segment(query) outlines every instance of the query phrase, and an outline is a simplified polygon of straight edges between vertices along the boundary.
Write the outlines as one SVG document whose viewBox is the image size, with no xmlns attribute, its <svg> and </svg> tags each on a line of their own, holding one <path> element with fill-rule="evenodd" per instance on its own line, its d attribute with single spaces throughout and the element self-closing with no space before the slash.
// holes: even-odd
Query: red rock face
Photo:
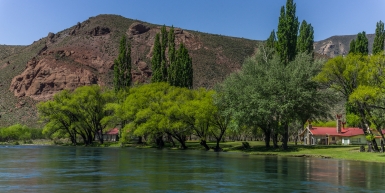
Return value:
<svg viewBox="0 0 385 193">
<path fill-rule="evenodd" d="M 18 97 L 27 96 L 32 98 L 36 100 L 46 100 L 51 98 L 56 93 L 64 89 L 73 90 L 80 86 L 89 85 L 98 83 L 98 79 L 90 70 L 82 68 L 71 69 L 70 67 L 65 64 L 57 63 L 55 60 L 43 59 L 39 61 L 34 59 L 28 62 L 27 67 L 23 73 L 13 78 L 11 83 L 10 90 L 13 91 L 14 95 Z"/>
</svg>

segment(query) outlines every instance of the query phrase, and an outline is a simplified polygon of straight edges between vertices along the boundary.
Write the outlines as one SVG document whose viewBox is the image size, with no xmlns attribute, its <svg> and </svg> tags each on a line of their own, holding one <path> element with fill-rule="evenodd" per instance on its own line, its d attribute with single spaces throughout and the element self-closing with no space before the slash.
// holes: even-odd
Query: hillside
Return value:
<svg viewBox="0 0 385 193">
<path fill-rule="evenodd" d="M 113 61 L 117 56 L 119 41 L 123 34 L 127 35 L 131 43 L 133 68 L 131 72 L 135 83 L 147 83 L 151 74 L 151 67 L 150 60 L 152 55 L 151 51 L 156 33 L 160 32 L 160 26 L 115 15 L 98 15 L 55 34 L 51 33 L 28 46 L 10 47 L 0 47 L 0 117 L 0 127 L 18 123 L 34 126 L 38 126 L 37 119 L 36 104 L 40 101 L 50 99 L 56 93 L 64 89 L 72 90 L 79 86 L 93 84 L 98 84 L 107 88 L 112 87 Z M 183 41 L 186 45 L 193 60 L 194 78 L 194 88 L 203 87 L 210 88 L 222 80 L 230 73 L 240 68 L 244 59 L 255 52 L 257 41 L 231 37 L 222 36 L 175 28 L 177 46 Z"/>
<path fill-rule="evenodd" d="M 349 52 L 350 44 L 351 40 L 355 39 L 357 35 L 345 35 L 341 36 L 333 36 L 324 40 L 320 41 L 314 43 L 315 52 L 316 52 L 322 55 L 326 55 L 331 58 L 332 58 L 339 55 L 345 55 Z M 375 34 L 367 34 L 366 37 L 368 38 L 369 46 L 369 54 L 370 52 L 371 54 L 373 45 Z"/>
</svg>

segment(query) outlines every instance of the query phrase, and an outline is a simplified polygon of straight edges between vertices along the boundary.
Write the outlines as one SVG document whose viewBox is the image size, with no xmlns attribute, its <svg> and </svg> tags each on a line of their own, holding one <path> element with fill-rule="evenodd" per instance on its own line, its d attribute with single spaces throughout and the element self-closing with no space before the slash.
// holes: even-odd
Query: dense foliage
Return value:
<svg viewBox="0 0 385 193">
<path fill-rule="evenodd" d="M 18 141 L 20 140 L 25 141 L 37 139 L 43 139 L 46 137 L 42 134 L 42 130 L 40 129 L 29 128 L 26 126 L 18 124 L 4 128 L 0 128 L 0 142 L 5 142 Z"/>
<path fill-rule="evenodd" d="M 121 39 L 119 49 L 119 53 L 118 58 L 114 60 L 114 87 L 116 91 L 119 90 L 129 87 L 131 84 L 132 79 L 131 70 L 131 49 L 129 44 L 127 44 L 127 41 L 125 36 L 124 35 Z"/>
<path fill-rule="evenodd" d="M 283 65 L 278 55 L 269 56 L 273 54 L 272 50 L 262 48 L 256 56 L 248 59 L 244 64 L 241 71 L 231 75 L 224 82 L 219 88 L 218 93 L 220 93 L 220 102 L 224 107 L 225 112 L 234 116 L 237 127 L 245 126 L 250 128 L 259 127 L 264 131 L 266 147 L 270 147 L 270 135 L 272 135 L 274 146 L 278 147 L 277 140 L 278 133 L 283 136 L 283 146 L 286 150 L 289 134 L 289 125 L 297 121 L 304 123 L 307 119 L 325 116 L 330 103 L 328 95 L 319 91 L 320 87 L 312 78 L 320 71 L 322 65 L 322 61 L 317 61 L 313 62 L 311 55 L 299 54 L 294 60 L 286 65 Z"/>
<path fill-rule="evenodd" d="M 382 21 L 378 21 L 376 25 L 376 29 L 374 41 L 373 46 L 373 54 L 378 54 L 384 51 L 385 35 L 384 23 Z"/>
<path fill-rule="evenodd" d="M 279 55 L 282 62 L 286 64 L 294 59 L 297 53 L 297 48 L 296 50 L 297 43 L 298 29 L 299 25 L 298 18 L 296 15 L 296 4 L 291 0 L 287 0 L 286 7 L 282 6 L 280 14 L 279 19 L 277 34 L 277 45 L 276 49 Z"/>
<path fill-rule="evenodd" d="M 378 128 L 379 133 L 382 135 L 381 128 L 385 127 L 383 114 L 385 109 L 383 95 L 384 97 L 385 87 L 383 74 L 385 65 L 385 58 L 384 54 L 378 54 L 373 56 L 357 54 L 349 54 L 345 57 L 338 57 L 331 59 L 326 63 L 321 72 L 317 77 L 317 80 L 326 86 L 338 91 L 347 103 L 347 114 L 348 122 L 362 128 L 365 134 L 370 135 L 370 131 L 367 127 L 374 128 Z M 371 140 L 376 150 L 378 150 L 375 140 Z"/>
<path fill-rule="evenodd" d="M 169 33 L 164 25 L 161 29 L 161 35 L 157 34 L 154 42 L 153 55 L 151 60 L 153 73 L 152 80 L 153 83 L 160 82 L 168 82 L 170 85 L 189 88 L 193 88 L 193 74 L 192 59 L 189 55 L 188 51 L 186 47 L 183 43 L 180 43 L 179 49 L 175 51 L 175 36 L 174 29 L 175 28 L 171 27 Z M 168 59 L 166 56 L 166 51 L 168 47 Z M 162 38 L 160 41 L 160 35 Z"/>
<path fill-rule="evenodd" d="M 110 112 L 103 110 L 106 103 L 112 100 L 113 93 L 109 92 L 103 92 L 101 88 L 97 85 L 93 85 L 91 86 L 78 87 L 73 93 L 65 90 L 55 95 L 53 100 L 39 103 L 38 108 L 41 120 L 45 122 L 46 124 L 43 131 L 47 135 L 60 138 L 61 137 L 66 137 L 70 138 L 73 144 L 77 144 L 78 140 L 78 136 L 80 136 L 82 140 L 86 145 L 90 145 L 94 141 L 95 137 L 103 144 L 103 132 L 107 125 L 106 123 L 101 122 L 102 118 L 106 116 Z"/>
<path fill-rule="evenodd" d="M 369 53 L 368 46 L 368 39 L 367 39 L 365 31 L 364 31 L 357 34 L 357 39 L 353 39 L 350 44 L 350 48 L 349 53 L 354 54 L 362 54 L 367 55 Z"/>
<path fill-rule="evenodd" d="M 307 54 L 313 53 L 314 47 L 314 31 L 312 25 L 307 23 L 305 20 L 303 20 L 300 27 L 298 39 L 296 48 L 298 53 L 309 53 Z"/>
</svg>

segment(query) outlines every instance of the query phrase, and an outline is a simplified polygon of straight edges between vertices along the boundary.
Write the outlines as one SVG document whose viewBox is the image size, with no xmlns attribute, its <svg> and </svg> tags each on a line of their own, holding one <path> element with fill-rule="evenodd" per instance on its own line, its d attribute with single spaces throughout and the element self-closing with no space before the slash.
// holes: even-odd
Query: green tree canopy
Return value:
<svg viewBox="0 0 385 193">
<path fill-rule="evenodd" d="M 132 81 L 131 68 L 131 48 L 129 44 L 128 44 L 125 36 L 123 36 L 120 41 L 119 52 L 118 58 L 114 60 L 114 87 L 116 91 L 126 88 L 130 86 Z"/>
<path fill-rule="evenodd" d="M 313 52 L 314 36 L 314 32 L 313 27 L 304 20 L 303 20 L 300 27 L 299 34 L 297 42 L 297 52 L 300 53 L 305 53 L 312 54 Z"/>
<path fill-rule="evenodd" d="M 355 52 L 356 54 L 356 50 L 355 46 L 356 48 L 355 39 L 352 39 L 350 43 L 349 52 L 350 53 L 354 54 Z"/>
<path fill-rule="evenodd" d="M 351 41 L 350 49 L 353 49 L 353 51 L 349 51 L 349 53 L 353 53 L 358 54 L 368 55 L 369 52 L 368 47 L 368 39 L 367 39 L 365 31 L 364 31 L 357 34 L 357 37 L 352 45 L 352 43 Z"/>
<path fill-rule="evenodd" d="M 80 135 L 86 145 L 90 145 L 96 137 L 103 143 L 103 132 L 107 125 L 101 121 L 108 113 L 104 107 L 106 103 L 111 101 L 111 95 L 103 92 L 101 88 L 97 85 L 93 85 L 91 86 L 85 86 L 77 88 L 74 92 L 71 93 L 65 90 L 55 95 L 54 100 L 39 103 L 38 108 L 39 113 L 42 120 L 47 123 L 43 131 L 51 135 L 59 134 L 59 136 L 69 136 L 74 144 L 76 144 L 76 136 Z"/>
<path fill-rule="evenodd" d="M 219 102 L 224 105 L 224 113 L 231 114 L 238 124 L 244 124 L 251 128 L 256 127 L 260 127 L 265 133 L 265 137 L 266 146 L 269 147 L 270 133 L 272 129 L 280 131 L 284 138 L 283 145 L 287 149 L 288 131 L 288 124 L 296 120 L 302 120 L 304 115 L 303 111 L 307 112 L 307 119 L 325 115 L 329 103 L 324 102 L 331 97 L 319 91 L 319 85 L 312 79 L 319 71 L 323 63 L 322 61 L 313 61 L 311 55 L 299 54 L 294 61 L 290 62 L 286 65 L 282 65 L 280 57 L 276 55 L 270 59 L 266 56 L 270 54 L 261 52 L 271 52 L 271 50 L 265 49 L 260 49 L 259 53 L 254 57 L 247 59 L 243 65 L 241 71 L 233 74 L 228 77 L 218 89 Z"/>
<path fill-rule="evenodd" d="M 373 46 L 373 54 L 378 54 L 384 51 L 385 34 L 384 23 L 382 21 L 378 21 L 376 25 L 376 29 L 374 41 Z"/>
<path fill-rule="evenodd" d="M 358 126 L 363 129 L 363 133 L 367 134 L 367 125 L 371 126 L 372 120 L 375 120 L 373 116 L 373 109 L 381 109 L 383 102 L 382 96 L 383 96 L 384 81 L 382 73 L 384 71 L 385 59 L 384 55 L 373 55 L 375 56 L 350 54 L 345 57 L 341 57 L 341 56 L 331 59 L 326 63 L 321 72 L 316 78 L 316 80 L 337 91 L 343 96 L 343 98 L 347 103 L 347 116 L 355 116 L 358 121 Z M 373 141 L 371 142 L 375 145 L 375 149 L 378 150 L 377 144 Z M 377 124 L 379 120 L 377 117 Z"/>
<path fill-rule="evenodd" d="M 267 48 L 272 49 L 274 49 L 276 46 L 276 41 L 277 43 L 276 37 L 274 29 L 270 34 L 269 38 L 266 40 L 266 44 L 265 44 Z"/>
<path fill-rule="evenodd" d="M 154 42 L 153 53 L 151 61 L 152 67 L 152 76 L 151 81 L 152 83 L 161 82 L 163 81 L 163 76 L 161 67 L 162 57 L 162 53 L 161 55 L 162 50 L 160 40 L 160 35 L 158 34 L 156 34 Z"/>
<path fill-rule="evenodd" d="M 299 26 L 298 18 L 296 15 L 296 4 L 291 0 L 287 0 L 286 7 L 282 6 L 280 14 L 279 19 L 277 34 L 277 46 L 276 50 L 279 55 L 281 60 L 285 65 L 294 59 L 296 55 L 297 51 L 296 47 L 297 43 L 298 28 Z"/>
</svg>

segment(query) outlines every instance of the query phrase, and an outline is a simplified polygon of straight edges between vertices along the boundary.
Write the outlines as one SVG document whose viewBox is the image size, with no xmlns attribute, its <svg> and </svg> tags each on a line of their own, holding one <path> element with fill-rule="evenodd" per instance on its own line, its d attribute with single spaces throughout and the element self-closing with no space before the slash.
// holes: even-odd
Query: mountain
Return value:
<svg viewBox="0 0 385 193">
<path fill-rule="evenodd" d="M 324 40 L 319 41 L 314 43 L 314 51 L 319 54 L 321 55 L 325 55 L 331 58 L 332 58 L 339 55 L 345 55 L 349 52 L 350 48 L 350 44 L 351 40 L 355 39 L 357 35 L 344 35 L 342 36 L 333 36 Z M 372 53 L 372 50 L 375 34 L 367 34 L 366 37 L 368 38 L 369 48 L 369 53 Z"/>
<path fill-rule="evenodd" d="M 117 57 L 120 38 L 125 34 L 129 38 L 132 50 L 131 56 L 133 64 L 132 69 L 133 81 L 138 84 L 149 82 L 151 74 L 151 65 L 152 47 L 156 33 L 160 32 L 160 26 L 115 15 L 100 15 L 89 19 L 57 33 L 48 33 L 47 37 L 42 38 L 27 46 L 0 46 L 0 127 L 18 123 L 25 124 L 29 126 L 38 126 L 36 104 L 40 101 L 50 99 L 56 93 L 64 89 L 72 90 L 83 85 L 98 84 L 104 87 L 111 88 L 113 79 L 113 60 Z M 210 88 L 222 80 L 229 74 L 239 69 L 245 58 L 252 55 L 256 51 L 257 41 L 240 38 L 222 36 L 175 28 L 176 42 L 176 48 L 182 42 L 186 45 L 193 62 L 194 75 L 193 86 Z"/>
</svg>

